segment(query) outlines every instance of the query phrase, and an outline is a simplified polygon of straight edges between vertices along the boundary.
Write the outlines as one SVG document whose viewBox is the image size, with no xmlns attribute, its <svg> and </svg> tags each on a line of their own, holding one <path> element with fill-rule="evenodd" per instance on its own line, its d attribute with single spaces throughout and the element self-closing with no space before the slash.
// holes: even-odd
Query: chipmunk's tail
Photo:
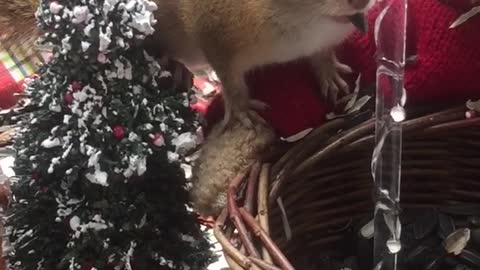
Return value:
<svg viewBox="0 0 480 270">
<path fill-rule="evenodd" d="M 35 13 L 39 4 L 40 0 L 0 0 L 0 43 L 6 45 L 15 43 L 19 44 L 24 43 L 33 43 L 39 35 L 39 32 L 36 23 Z"/>
</svg>

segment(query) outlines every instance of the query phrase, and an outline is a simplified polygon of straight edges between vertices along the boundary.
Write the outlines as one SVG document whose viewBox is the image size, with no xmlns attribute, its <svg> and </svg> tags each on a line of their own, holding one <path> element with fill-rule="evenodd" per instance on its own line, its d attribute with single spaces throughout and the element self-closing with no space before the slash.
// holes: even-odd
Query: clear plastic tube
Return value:
<svg viewBox="0 0 480 270">
<path fill-rule="evenodd" d="M 377 48 L 377 61 L 378 65 L 377 74 L 376 121 L 376 145 L 372 159 L 372 173 L 375 187 L 374 240 L 374 270 L 390 270 L 397 269 L 398 254 L 401 249 L 400 237 L 401 233 L 401 226 L 399 217 L 401 172 L 402 138 L 401 122 L 406 118 L 404 107 L 406 100 L 406 95 L 403 85 L 405 59 L 407 0 L 380 0 L 381 11 L 375 24 L 375 40 Z"/>
</svg>

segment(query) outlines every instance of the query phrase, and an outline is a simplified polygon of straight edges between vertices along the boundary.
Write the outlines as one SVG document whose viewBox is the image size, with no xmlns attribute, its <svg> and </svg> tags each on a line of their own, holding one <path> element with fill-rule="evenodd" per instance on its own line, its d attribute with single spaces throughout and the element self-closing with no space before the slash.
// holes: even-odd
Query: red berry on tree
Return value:
<svg viewBox="0 0 480 270">
<path fill-rule="evenodd" d="M 165 141 L 163 135 L 160 133 L 156 133 L 151 136 L 152 140 L 152 142 L 155 146 L 159 147 L 165 145 Z"/>
<path fill-rule="evenodd" d="M 82 86 L 80 82 L 78 81 L 73 81 L 71 85 L 73 91 L 78 91 L 82 89 Z"/>
<path fill-rule="evenodd" d="M 124 138 L 125 136 L 125 131 L 124 127 L 120 126 L 115 126 L 113 129 L 113 135 L 116 139 L 120 139 L 119 140 Z"/>
<path fill-rule="evenodd" d="M 73 94 L 72 92 L 67 92 L 64 96 L 64 100 L 65 104 L 69 105 L 72 104 L 74 99 Z"/>
<path fill-rule="evenodd" d="M 85 263 L 84 262 L 83 269 L 86 270 L 90 270 L 94 268 L 94 263 L 90 261 Z"/>
</svg>

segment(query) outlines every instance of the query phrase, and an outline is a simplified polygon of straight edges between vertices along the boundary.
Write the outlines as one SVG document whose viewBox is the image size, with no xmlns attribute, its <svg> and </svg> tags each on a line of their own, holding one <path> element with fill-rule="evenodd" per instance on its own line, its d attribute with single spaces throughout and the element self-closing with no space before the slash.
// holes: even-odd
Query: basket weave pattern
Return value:
<svg viewBox="0 0 480 270">
<path fill-rule="evenodd" d="M 352 223 L 373 216 L 373 186 L 370 161 L 374 145 L 374 135 L 375 123 L 368 113 L 353 117 L 333 120 L 312 132 L 274 161 L 273 165 L 253 166 L 244 194 L 232 193 L 231 203 L 217 221 L 216 234 L 223 246 L 231 269 L 291 269 L 282 260 L 287 258 L 296 266 L 303 257 L 318 257 L 324 251 L 341 250 L 340 243 Z M 403 209 L 434 208 L 463 204 L 480 206 L 479 156 L 480 150 L 480 118 L 465 119 L 466 107 L 457 107 L 432 114 L 416 117 L 403 123 L 403 149 L 401 205 Z M 243 237 L 252 242 L 252 246 L 245 245 L 245 240 L 233 234 L 235 227 L 243 235 L 238 223 L 247 224 Z M 230 191 L 239 191 L 244 177 L 239 176 Z M 240 214 L 236 215 L 230 207 L 233 203 L 240 208 Z M 249 212 L 252 217 L 257 217 L 258 224 L 246 217 L 245 212 Z M 268 246 L 270 239 L 281 252 Z M 232 224 L 227 218 L 227 213 L 231 216 Z M 260 181 L 260 186 L 256 189 L 256 181 Z M 234 221 L 239 217 L 245 222 Z M 252 254 L 251 249 L 260 249 Z M 251 180 L 257 176 L 260 180 Z M 258 207 L 252 203 L 258 202 Z"/>
</svg>

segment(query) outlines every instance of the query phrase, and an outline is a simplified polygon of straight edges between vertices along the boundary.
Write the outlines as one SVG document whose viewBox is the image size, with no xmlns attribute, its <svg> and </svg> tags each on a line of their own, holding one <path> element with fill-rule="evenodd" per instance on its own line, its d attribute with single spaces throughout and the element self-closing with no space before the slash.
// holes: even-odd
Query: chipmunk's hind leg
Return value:
<svg viewBox="0 0 480 270">
<path fill-rule="evenodd" d="M 249 91 L 244 76 L 246 71 L 240 63 L 241 62 L 232 57 L 230 63 L 215 63 L 215 61 L 210 62 L 222 84 L 222 95 L 223 97 L 225 110 L 224 117 L 221 123 L 221 130 L 223 131 L 229 127 L 234 120 L 238 120 L 247 128 L 253 128 L 256 124 L 260 123 L 264 124 L 265 122 L 255 110 L 262 110 L 268 108 L 268 105 L 261 101 L 250 99 Z"/>
</svg>

